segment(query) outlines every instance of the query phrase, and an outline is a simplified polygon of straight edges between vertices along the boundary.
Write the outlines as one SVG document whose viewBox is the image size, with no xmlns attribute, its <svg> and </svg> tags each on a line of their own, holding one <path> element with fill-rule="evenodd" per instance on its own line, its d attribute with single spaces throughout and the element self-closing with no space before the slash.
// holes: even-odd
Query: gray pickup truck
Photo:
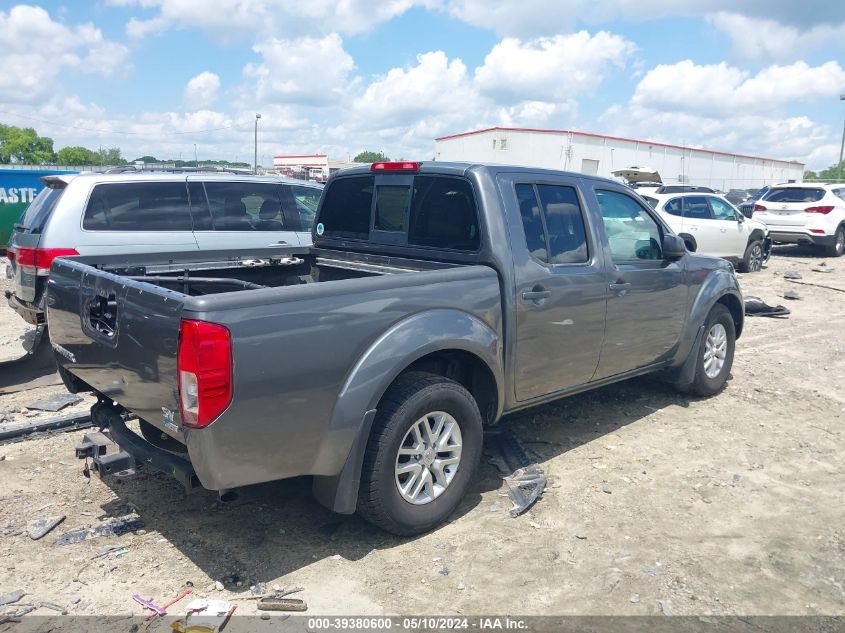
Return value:
<svg viewBox="0 0 845 633">
<path fill-rule="evenodd" d="M 94 457 L 101 474 L 147 462 L 187 483 L 226 493 L 240 486 L 310 474 L 316 499 L 338 513 L 356 512 L 389 532 L 406 535 L 427 531 L 447 519 L 469 487 L 481 455 L 483 428 L 507 413 L 642 374 L 657 372 L 684 390 L 702 396 L 715 394 L 726 384 L 744 317 L 742 297 L 730 263 L 687 252 L 683 243 L 638 196 L 625 187 L 600 178 L 548 170 L 464 164 L 403 162 L 348 169 L 331 178 L 321 199 L 310 247 L 240 251 L 61 258 L 52 263 L 47 300 L 52 345 L 69 389 L 95 391 L 100 397 L 91 414 L 123 450 L 111 459 L 98 441 L 89 441 L 77 455 Z M 125 423 L 136 416 L 140 420 L 138 433 Z"/>
</svg>

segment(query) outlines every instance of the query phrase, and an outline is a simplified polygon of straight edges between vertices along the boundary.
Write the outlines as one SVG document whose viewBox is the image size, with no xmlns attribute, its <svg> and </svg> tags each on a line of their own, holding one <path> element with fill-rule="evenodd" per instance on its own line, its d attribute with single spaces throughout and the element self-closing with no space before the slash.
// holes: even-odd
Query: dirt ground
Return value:
<svg viewBox="0 0 845 633">
<path fill-rule="evenodd" d="M 309 614 L 797 614 L 845 615 L 845 458 L 842 448 L 845 405 L 845 295 L 834 290 L 788 282 L 781 276 L 787 270 L 799 270 L 805 282 L 845 289 L 845 260 L 825 259 L 805 250 L 779 247 L 765 271 L 740 277 L 744 292 L 791 308 L 790 319 L 749 318 L 738 345 L 732 379 L 722 395 L 706 400 L 690 399 L 651 379 L 636 379 L 505 418 L 548 474 L 550 486 L 530 513 L 511 519 L 501 480 L 492 464 L 483 464 L 473 490 L 447 525 L 419 538 L 401 539 L 382 533 L 356 517 L 333 515 L 311 499 L 309 480 L 301 479 L 250 488 L 236 501 L 222 506 L 211 491 L 185 495 L 175 481 L 151 471 L 108 485 L 95 477 L 88 483 L 72 453 L 84 430 L 0 446 L 0 594 L 21 588 L 30 602 L 44 600 L 66 606 L 71 614 L 142 614 L 130 596 L 137 593 L 163 602 L 191 582 L 195 595 L 230 600 L 242 615 L 255 612 L 250 586 L 303 587 Z M 63 546 L 52 545 L 61 533 L 135 511 L 146 525 L 136 532 Z M 4 304 L 0 310 L 0 354 L 12 357 L 26 328 Z M 16 423 L 28 418 L 20 409 L 42 395 L 63 392 L 60 386 L 0 397 L 0 409 Z M 58 514 L 67 518 L 45 538 L 33 542 L 26 532 L 27 520 Z M 126 550 L 92 559 L 102 547 L 123 546 Z M 835 272 L 827 274 L 811 270 L 825 261 Z M 782 299 L 787 289 L 799 291 L 800 301 Z"/>
</svg>

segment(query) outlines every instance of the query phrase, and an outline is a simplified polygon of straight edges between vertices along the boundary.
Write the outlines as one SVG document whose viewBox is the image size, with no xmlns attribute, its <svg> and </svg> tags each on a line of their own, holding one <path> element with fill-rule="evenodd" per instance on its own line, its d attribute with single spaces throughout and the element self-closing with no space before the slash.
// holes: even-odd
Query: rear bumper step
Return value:
<svg viewBox="0 0 845 633">
<path fill-rule="evenodd" d="M 188 492 L 200 486 L 199 480 L 189 460 L 153 445 L 129 429 L 117 409 L 101 404 L 93 406 L 91 416 L 97 423 L 108 427 L 108 436 L 101 432 L 86 434 L 76 450 L 76 456 L 80 459 L 92 459 L 93 469 L 102 479 L 109 476 L 124 477 L 134 474 L 139 465 L 150 467 L 172 476 L 183 485 Z"/>
</svg>

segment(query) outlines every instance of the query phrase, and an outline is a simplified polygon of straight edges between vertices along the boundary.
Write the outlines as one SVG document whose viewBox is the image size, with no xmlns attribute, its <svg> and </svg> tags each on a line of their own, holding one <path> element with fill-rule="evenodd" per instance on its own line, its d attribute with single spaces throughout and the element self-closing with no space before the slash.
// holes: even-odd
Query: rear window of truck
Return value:
<svg viewBox="0 0 845 633">
<path fill-rule="evenodd" d="M 391 182 L 389 177 L 377 182 L 375 176 L 346 177 L 335 180 L 327 189 L 318 221 L 317 233 L 321 237 L 359 240 L 464 251 L 477 251 L 480 245 L 480 236 L 477 208 L 470 183 L 464 179 L 445 176 L 416 175 Z"/>
</svg>

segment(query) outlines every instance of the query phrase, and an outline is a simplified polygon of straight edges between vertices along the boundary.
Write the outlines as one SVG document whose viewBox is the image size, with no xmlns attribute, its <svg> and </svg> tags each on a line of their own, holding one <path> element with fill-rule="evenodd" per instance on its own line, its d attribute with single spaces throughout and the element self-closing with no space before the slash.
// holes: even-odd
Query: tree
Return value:
<svg viewBox="0 0 845 633">
<path fill-rule="evenodd" d="M 842 162 L 832 165 L 818 174 L 819 179 L 826 180 L 840 180 L 845 179 L 845 159 Z"/>
<path fill-rule="evenodd" d="M 0 124 L 0 163 L 8 163 L 41 164 L 50 162 L 54 159 L 53 148 L 53 140 L 48 137 L 40 137 L 33 128 L 21 128 Z"/>
<path fill-rule="evenodd" d="M 121 151 L 119 147 L 113 147 L 105 149 L 100 148 L 98 152 L 100 165 L 110 165 L 108 166 L 122 165 L 126 164 L 126 160 L 122 158 Z"/>
<path fill-rule="evenodd" d="M 367 151 L 363 151 L 354 157 L 353 161 L 355 162 L 368 163 L 390 161 L 390 160 L 385 154 L 381 152 Z"/>
<path fill-rule="evenodd" d="M 803 175 L 803 179 L 806 180 L 814 180 L 818 179 L 818 174 L 814 171 L 810 170 L 806 170 Z"/>
<path fill-rule="evenodd" d="M 56 156 L 56 160 L 59 165 L 101 165 L 100 156 L 98 153 L 80 146 L 70 146 L 60 149 Z"/>
<path fill-rule="evenodd" d="M 160 161 L 156 158 L 152 156 L 147 155 L 136 159 L 133 162 L 154 163 L 158 163 L 163 161 Z"/>
</svg>

